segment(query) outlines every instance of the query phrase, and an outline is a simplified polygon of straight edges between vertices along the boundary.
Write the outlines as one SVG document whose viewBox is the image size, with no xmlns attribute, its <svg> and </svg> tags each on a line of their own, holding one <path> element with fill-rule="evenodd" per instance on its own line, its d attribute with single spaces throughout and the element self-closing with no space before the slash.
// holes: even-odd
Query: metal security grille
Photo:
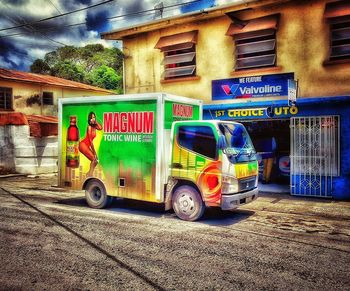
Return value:
<svg viewBox="0 0 350 291">
<path fill-rule="evenodd" d="M 332 183 L 333 177 L 339 175 L 339 116 L 319 116 L 317 117 L 307 117 L 291 118 L 291 195 L 297 195 L 319 197 L 332 197 Z"/>
</svg>

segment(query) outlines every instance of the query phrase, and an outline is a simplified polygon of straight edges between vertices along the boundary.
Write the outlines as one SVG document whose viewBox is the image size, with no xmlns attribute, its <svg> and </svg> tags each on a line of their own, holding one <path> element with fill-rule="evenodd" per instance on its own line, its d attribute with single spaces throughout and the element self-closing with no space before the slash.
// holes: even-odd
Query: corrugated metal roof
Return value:
<svg viewBox="0 0 350 291">
<path fill-rule="evenodd" d="M 58 117 L 56 116 L 34 115 L 27 115 L 23 113 L 19 112 L 0 112 L 0 126 L 11 125 L 27 125 L 27 124 L 32 122 L 41 123 L 48 123 L 57 124 L 58 122 Z"/>
<path fill-rule="evenodd" d="M 0 126 L 11 125 L 28 125 L 28 121 L 26 116 L 24 113 L 16 112 L 0 112 Z"/>
<path fill-rule="evenodd" d="M 113 92 L 105 89 L 85 84 L 56 77 L 51 76 L 18 71 L 8 69 L 0 68 L 0 79 L 3 79 L 11 81 L 18 81 L 36 83 L 61 87 L 65 87 L 75 89 L 79 89 L 91 91 L 95 91 L 107 93 L 114 94 Z"/>
<path fill-rule="evenodd" d="M 58 117 L 54 116 L 35 115 L 34 115 L 27 115 L 27 118 L 28 122 L 32 122 L 47 123 L 58 123 Z"/>
</svg>

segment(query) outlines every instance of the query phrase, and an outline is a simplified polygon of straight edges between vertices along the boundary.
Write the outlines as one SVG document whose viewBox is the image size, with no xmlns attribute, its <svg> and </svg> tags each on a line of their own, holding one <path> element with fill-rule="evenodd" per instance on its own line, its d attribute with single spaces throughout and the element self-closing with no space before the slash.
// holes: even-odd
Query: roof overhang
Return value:
<svg viewBox="0 0 350 291">
<path fill-rule="evenodd" d="M 171 26 L 180 25 L 188 23 L 216 18 L 224 16 L 228 17 L 227 14 L 232 12 L 236 12 L 244 10 L 257 8 L 263 6 L 274 5 L 291 1 L 292 0 L 240 0 L 233 3 L 229 4 L 184 14 L 178 16 L 166 18 L 120 29 L 107 32 L 101 33 L 101 38 L 108 40 L 122 40 L 125 38 L 132 37 L 138 34 L 145 33 L 170 27 Z"/>
<path fill-rule="evenodd" d="M 156 49 L 161 49 L 159 50 L 163 51 L 167 48 L 173 47 L 180 44 L 196 43 L 197 42 L 197 38 L 198 30 L 193 30 L 195 31 L 191 31 L 168 36 L 165 36 L 160 38 L 155 46 Z"/>
<path fill-rule="evenodd" d="M 114 94 L 114 92 L 109 90 L 89 85 L 56 77 L 47 75 L 42 75 L 38 74 L 19 71 L 0 68 L 0 81 L 14 82 L 18 83 L 35 84 L 41 86 L 50 86 L 75 90 L 99 92 L 103 93 Z"/>
</svg>

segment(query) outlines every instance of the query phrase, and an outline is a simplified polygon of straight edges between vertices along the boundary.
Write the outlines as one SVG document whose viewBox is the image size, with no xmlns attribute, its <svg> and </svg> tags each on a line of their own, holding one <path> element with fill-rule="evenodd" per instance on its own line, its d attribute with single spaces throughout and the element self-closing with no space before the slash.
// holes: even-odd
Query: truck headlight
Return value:
<svg viewBox="0 0 350 291">
<path fill-rule="evenodd" d="M 224 194 L 237 193 L 239 190 L 238 184 L 238 180 L 235 178 L 231 176 L 224 176 L 223 174 L 222 179 L 222 194 Z"/>
</svg>

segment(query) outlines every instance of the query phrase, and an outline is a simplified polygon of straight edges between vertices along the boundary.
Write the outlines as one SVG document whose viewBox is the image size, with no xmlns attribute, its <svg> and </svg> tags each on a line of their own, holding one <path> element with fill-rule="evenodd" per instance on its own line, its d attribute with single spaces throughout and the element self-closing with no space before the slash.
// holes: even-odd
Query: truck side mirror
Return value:
<svg viewBox="0 0 350 291">
<path fill-rule="evenodd" d="M 219 136 L 217 144 L 217 148 L 223 150 L 227 148 L 226 137 L 223 135 L 219 135 Z"/>
</svg>

